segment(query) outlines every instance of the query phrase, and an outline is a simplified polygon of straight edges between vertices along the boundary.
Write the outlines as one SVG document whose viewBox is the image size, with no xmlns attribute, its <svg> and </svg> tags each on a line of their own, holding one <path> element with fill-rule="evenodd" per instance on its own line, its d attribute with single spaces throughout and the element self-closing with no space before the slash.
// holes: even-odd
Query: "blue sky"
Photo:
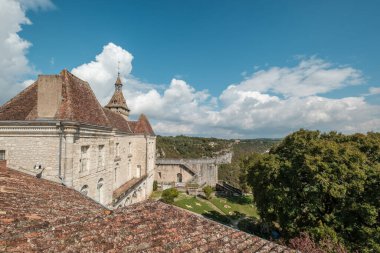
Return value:
<svg viewBox="0 0 380 253">
<path fill-rule="evenodd" d="M 90 1 L 0 0 L 0 5 L 9 8 L 10 2 L 17 2 L 30 25 L 22 19 L 6 18 L 20 25 L 22 30 L 0 27 L 5 31 L 17 34 L 21 42 L 28 42 L 20 53 L 25 59 L 22 71 L 15 73 L 13 79 L 2 81 L 0 71 L 0 84 L 3 88 L 28 79 L 35 79 L 37 73 L 56 73 L 65 68 L 89 82 L 101 102 L 105 103 L 112 92 L 116 67 L 119 60 L 128 104 L 136 115 L 144 111 L 151 119 L 158 134 L 172 135 L 179 134 L 241 138 L 260 137 L 280 137 L 301 127 L 326 131 L 335 130 L 349 133 L 354 132 L 379 131 L 380 44 L 380 1 L 242 1 L 206 1 L 202 0 L 184 1 L 116 1 L 94 0 Z M 21 89 L 21 84 L 0 97 L 0 101 L 4 102 Z"/>
</svg>

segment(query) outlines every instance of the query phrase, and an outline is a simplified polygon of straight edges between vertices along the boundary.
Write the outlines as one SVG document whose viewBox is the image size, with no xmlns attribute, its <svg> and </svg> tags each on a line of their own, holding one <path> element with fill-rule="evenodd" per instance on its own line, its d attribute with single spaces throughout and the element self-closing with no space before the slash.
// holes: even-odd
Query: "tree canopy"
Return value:
<svg viewBox="0 0 380 253">
<path fill-rule="evenodd" d="M 311 234 L 314 239 L 318 241 L 326 238 L 343 243 L 348 249 L 364 252 L 380 252 L 380 133 L 345 135 L 334 132 L 324 133 L 317 131 L 309 131 L 301 129 L 285 138 L 279 145 L 273 148 L 250 167 L 248 174 L 247 182 L 253 189 L 254 198 L 261 217 L 263 221 L 278 224 L 285 238 L 292 238 L 303 232 Z"/>
</svg>

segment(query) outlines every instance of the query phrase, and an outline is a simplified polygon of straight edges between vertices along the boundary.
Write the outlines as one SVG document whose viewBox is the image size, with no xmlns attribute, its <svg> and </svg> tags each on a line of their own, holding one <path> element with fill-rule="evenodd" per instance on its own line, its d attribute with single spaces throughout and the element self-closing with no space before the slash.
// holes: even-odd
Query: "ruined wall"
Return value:
<svg viewBox="0 0 380 253">
<path fill-rule="evenodd" d="M 179 182 L 177 176 L 179 172 L 182 176 L 182 182 L 187 183 L 191 181 L 194 177 L 194 174 L 189 171 L 185 166 L 178 164 L 157 164 L 156 166 L 155 179 L 158 183 L 169 184 L 173 183 L 174 182 Z"/>
<path fill-rule="evenodd" d="M 177 174 L 180 173 L 182 174 L 183 182 L 186 183 L 190 182 L 199 184 L 200 185 L 206 185 L 215 186 L 217 182 L 218 178 L 218 166 L 215 159 L 214 158 L 210 159 L 158 159 L 156 162 L 155 180 L 159 183 L 163 183 L 165 184 L 178 182 Z"/>
</svg>

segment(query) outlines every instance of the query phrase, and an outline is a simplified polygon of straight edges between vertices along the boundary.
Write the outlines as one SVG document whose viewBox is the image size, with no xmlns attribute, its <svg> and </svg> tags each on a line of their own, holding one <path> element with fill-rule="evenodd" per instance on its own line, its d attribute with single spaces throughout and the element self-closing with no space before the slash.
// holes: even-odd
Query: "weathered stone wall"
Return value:
<svg viewBox="0 0 380 253">
<path fill-rule="evenodd" d="M 89 132 L 84 132 L 76 135 L 74 139 L 72 154 L 72 173 L 67 173 L 72 175 L 71 182 L 69 182 L 74 189 L 80 191 L 85 188 L 89 197 L 99 202 L 102 202 L 101 204 L 107 205 L 112 202 L 112 194 L 114 186 L 112 170 L 112 162 L 114 158 L 112 153 L 112 149 L 110 143 L 113 137 L 112 134 L 106 132 L 97 134 Z M 81 158 L 82 160 L 81 149 L 84 146 L 88 147 L 87 156 L 87 161 L 88 165 L 86 170 L 81 171 Z M 99 166 L 99 146 L 104 146 L 105 162 L 104 166 Z M 98 188 L 98 183 L 103 181 L 102 186 L 103 196 L 102 201 L 100 201 L 100 192 Z M 65 180 L 69 181 L 69 179 Z"/>
<path fill-rule="evenodd" d="M 0 150 L 5 150 L 9 167 L 32 175 L 36 175 L 41 172 L 41 177 L 50 180 L 63 183 L 67 186 L 80 191 L 85 188 L 88 196 L 106 206 L 112 207 L 112 197 L 113 191 L 133 178 L 137 178 L 147 175 L 146 179 L 140 183 L 133 195 L 122 204 L 134 203 L 148 198 L 153 189 L 156 138 L 152 136 L 136 135 L 127 135 L 101 128 L 72 125 L 62 125 L 58 122 L 45 127 L 24 126 L 0 127 Z M 82 157 L 81 150 L 84 146 L 88 147 L 87 156 L 88 167 L 81 172 L 81 161 Z M 100 157 L 99 146 L 103 146 L 104 158 L 104 163 L 98 161 Z M 116 143 L 119 143 L 117 155 Z"/>
<path fill-rule="evenodd" d="M 59 181 L 58 177 L 59 153 L 59 137 L 58 130 L 54 127 L 39 127 L 41 128 L 33 127 L 0 127 L 0 150 L 6 150 L 6 158 L 9 168 L 16 169 L 29 174 L 34 175 L 42 171 L 42 177 L 57 182 Z M 42 169 L 37 168 L 41 166 Z"/>
<path fill-rule="evenodd" d="M 194 173 L 191 173 L 185 166 L 178 164 L 157 164 L 156 166 L 155 179 L 158 183 L 168 184 L 178 182 L 177 174 L 178 176 L 179 172 L 182 176 L 182 181 L 183 183 L 187 183 L 191 181 L 194 177 Z"/>
<path fill-rule="evenodd" d="M 157 160 L 156 165 L 155 180 L 159 183 L 167 184 L 172 183 L 178 182 L 177 174 L 180 173 L 182 174 L 182 182 L 186 183 L 190 182 L 197 183 L 200 185 L 206 185 L 215 186 L 217 182 L 218 178 L 218 166 L 215 159 L 162 159 Z"/>
</svg>

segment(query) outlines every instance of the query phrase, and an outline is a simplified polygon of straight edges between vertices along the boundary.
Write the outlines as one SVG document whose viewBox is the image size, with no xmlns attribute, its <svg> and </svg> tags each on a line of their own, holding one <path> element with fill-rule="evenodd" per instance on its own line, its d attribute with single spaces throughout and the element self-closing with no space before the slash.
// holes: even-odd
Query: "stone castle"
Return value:
<svg viewBox="0 0 380 253">
<path fill-rule="evenodd" d="M 63 69 L 59 75 L 40 75 L 36 81 L 9 101 L 0 107 L 0 165 L 42 178 L 61 183 L 68 187 L 76 190 L 109 208 L 114 208 L 127 205 L 147 199 L 152 192 L 154 176 L 156 138 L 152 128 L 146 116 L 142 114 L 136 122 L 128 119 L 130 111 L 122 92 L 122 83 L 118 74 L 115 84 L 115 92 L 107 105 L 103 108 L 96 98 L 89 84 Z"/>
</svg>

